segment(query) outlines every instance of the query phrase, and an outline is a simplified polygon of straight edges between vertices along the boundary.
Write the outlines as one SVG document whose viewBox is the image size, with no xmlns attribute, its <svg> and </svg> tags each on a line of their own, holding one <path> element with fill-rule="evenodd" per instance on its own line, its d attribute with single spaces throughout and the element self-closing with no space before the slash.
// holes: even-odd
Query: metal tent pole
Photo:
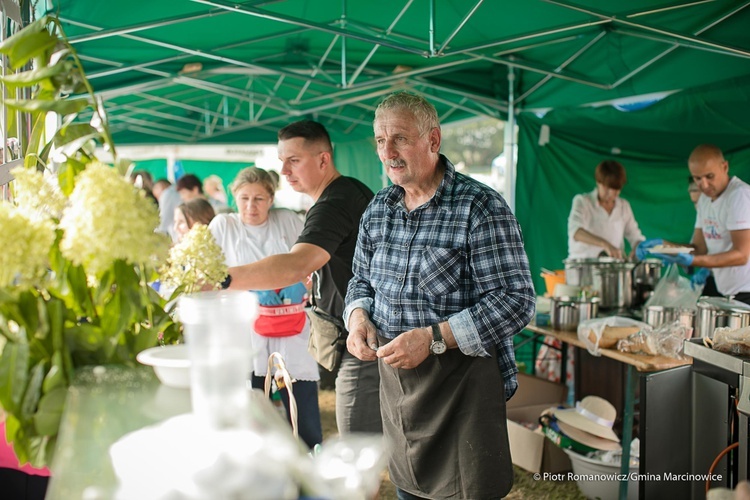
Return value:
<svg viewBox="0 0 750 500">
<path fill-rule="evenodd" d="M 511 210 L 515 213 L 515 150 L 516 146 L 515 141 L 515 102 L 514 104 L 515 70 L 513 67 L 508 67 L 508 118 L 505 125 L 504 136 L 505 170 L 505 191 L 504 196 Z"/>
</svg>

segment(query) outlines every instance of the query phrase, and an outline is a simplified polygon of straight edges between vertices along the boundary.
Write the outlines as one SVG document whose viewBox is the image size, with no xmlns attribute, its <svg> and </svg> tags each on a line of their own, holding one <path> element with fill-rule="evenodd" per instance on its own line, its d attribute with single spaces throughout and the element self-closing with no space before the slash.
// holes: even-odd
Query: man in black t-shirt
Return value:
<svg viewBox="0 0 750 500">
<path fill-rule="evenodd" d="M 240 290 L 266 290 L 282 288 L 305 280 L 309 275 L 313 275 L 313 300 L 317 308 L 338 321 L 342 318 L 347 285 L 352 276 L 352 264 L 360 218 L 374 193 L 357 179 L 342 176 L 334 165 L 330 137 L 322 125 L 308 119 L 289 124 L 278 132 L 278 156 L 283 163 L 281 172 L 294 190 L 309 195 L 314 202 L 307 215 L 302 233 L 289 253 L 273 255 L 251 264 L 229 268 L 229 288 Z M 338 430 L 342 435 L 354 432 L 382 432 L 379 399 L 379 378 L 377 362 L 359 360 L 345 350 L 336 380 L 336 413 Z"/>
</svg>

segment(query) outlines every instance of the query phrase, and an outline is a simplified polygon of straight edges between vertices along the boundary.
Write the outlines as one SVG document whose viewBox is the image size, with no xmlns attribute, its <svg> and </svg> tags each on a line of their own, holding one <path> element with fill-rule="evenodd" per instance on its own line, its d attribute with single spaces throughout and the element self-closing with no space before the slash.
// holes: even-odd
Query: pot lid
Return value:
<svg viewBox="0 0 750 500">
<path fill-rule="evenodd" d="M 663 262 L 660 258 L 652 257 L 647 257 L 638 262 L 640 263 L 638 264 L 646 264 L 663 266 Z"/>
<path fill-rule="evenodd" d="M 556 303 L 599 303 L 601 298 L 594 296 L 582 297 L 560 296 L 558 297 L 550 297 L 549 300 Z"/>
<path fill-rule="evenodd" d="M 568 258 L 563 260 L 563 263 L 568 264 L 573 264 L 594 265 L 605 264 L 620 263 L 625 261 L 622 259 L 618 259 L 611 257 L 595 257 L 593 258 Z"/>
<path fill-rule="evenodd" d="M 722 297 L 701 297 L 697 303 L 698 307 L 705 308 L 712 308 L 735 312 L 750 313 L 750 306 L 742 302 L 735 300 Z"/>
</svg>

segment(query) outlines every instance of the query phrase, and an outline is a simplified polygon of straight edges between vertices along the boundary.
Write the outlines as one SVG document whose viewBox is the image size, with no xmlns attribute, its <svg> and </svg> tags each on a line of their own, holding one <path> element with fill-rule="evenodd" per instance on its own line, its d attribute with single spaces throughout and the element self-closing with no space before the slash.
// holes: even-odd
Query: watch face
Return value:
<svg viewBox="0 0 750 500">
<path fill-rule="evenodd" d="M 445 342 L 441 340 L 442 341 L 433 341 L 430 347 L 431 352 L 436 355 L 442 354 L 446 352 L 447 348 L 446 344 Z"/>
</svg>

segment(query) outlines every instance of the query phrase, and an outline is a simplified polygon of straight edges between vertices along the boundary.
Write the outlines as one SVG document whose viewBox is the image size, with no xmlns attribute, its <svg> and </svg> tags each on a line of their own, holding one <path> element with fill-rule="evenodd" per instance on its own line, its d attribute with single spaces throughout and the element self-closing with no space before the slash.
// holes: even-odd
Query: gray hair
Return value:
<svg viewBox="0 0 750 500">
<path fill-rule="evenodd" d="M 382 100 L 376 109 L 374 123 L 386 112 L 396 110 L 405 110 L 411 112 L 416 119 L 419 130 L 423 134 L 433 129 L 440 127 L 436 109 L 433 105 L 422 96 L 405 91 L 401 91 L 389 95 Z"/>
<path fill-rule="evenodd" d="M 236 192 L 242 187 L 247 184 L 253 184 L 257 183 L 266 189 L 271 196 L 274 196 L 276 183 L 266 170 L 256 167 L 247 167 L 240 171 L 232 182 L 230 187 L 232 194 L 236 196 Z"/>
</svg>

